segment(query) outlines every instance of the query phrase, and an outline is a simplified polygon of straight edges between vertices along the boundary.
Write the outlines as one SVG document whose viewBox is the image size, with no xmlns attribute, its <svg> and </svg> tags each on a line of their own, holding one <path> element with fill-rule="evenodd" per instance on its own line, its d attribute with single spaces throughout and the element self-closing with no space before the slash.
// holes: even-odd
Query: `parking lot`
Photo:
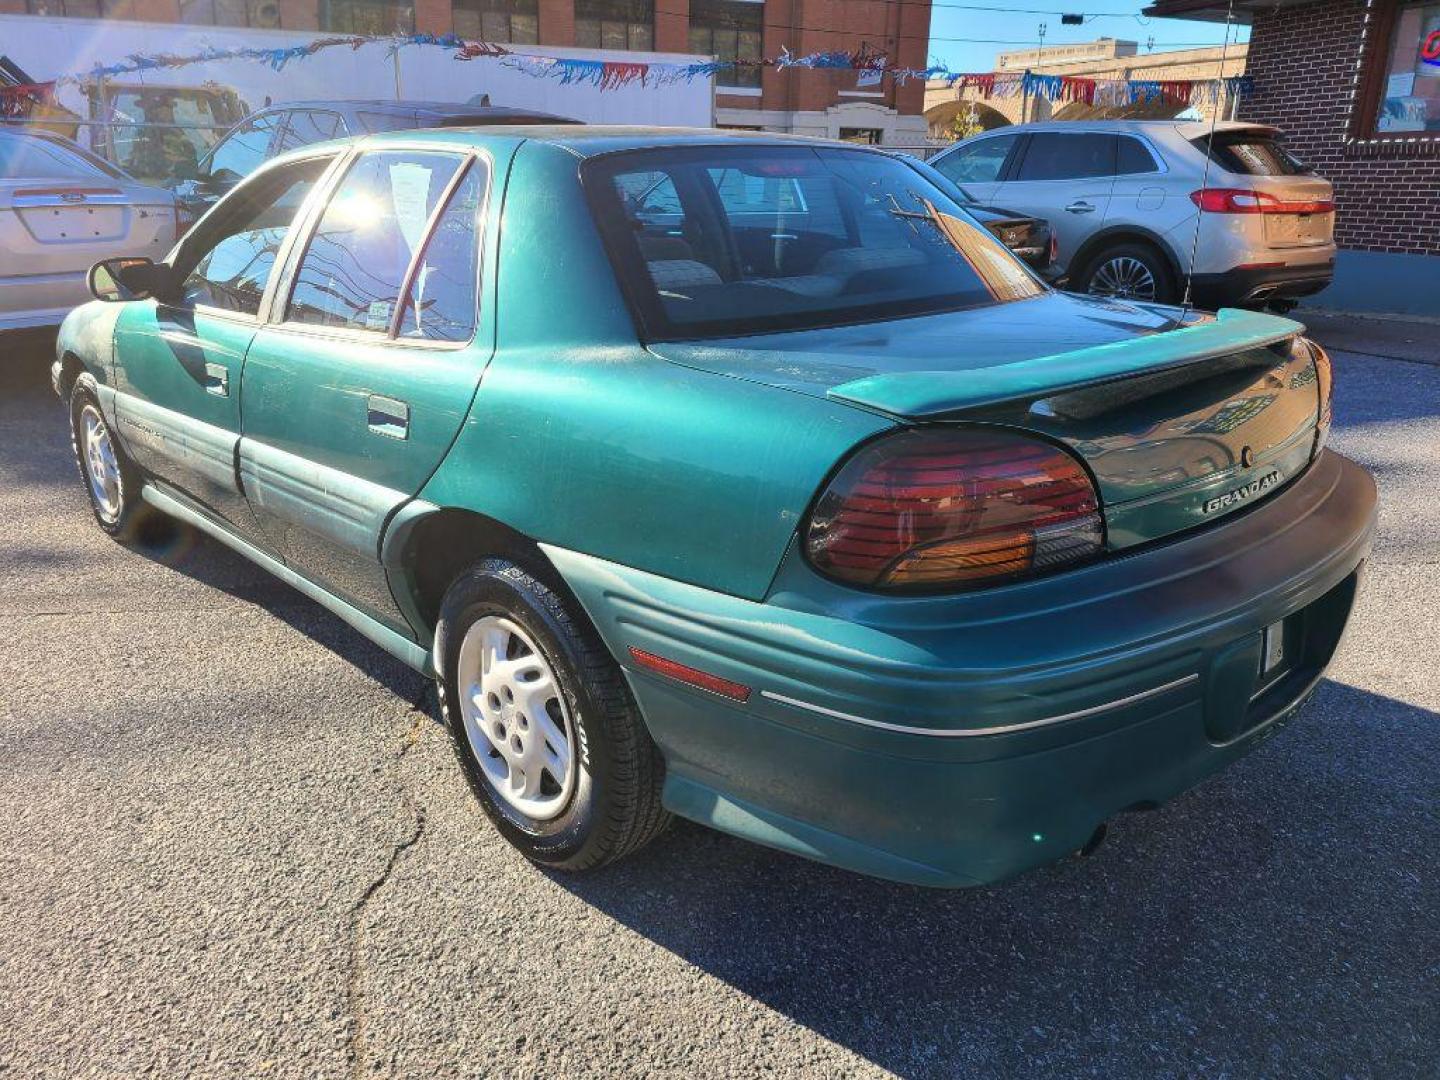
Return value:
<svg viewBox="0 0 1440 1080">
<path fill-rule="evenodd" d="M 1375 471 L 1382 493 L 1381 530 L 1349 636 L 1309 711 L 1254 754 L 1158 812 L 1118 819 L 1101 851 L 983 891 L 939 892 L 870 881 L 681 824 L 636 858 L 586 878 L 560 877 L 534 869 L 493 833 L 457 770 L 428 685 L 323 610 L 218 544 L 189 534 L 167 550 L 127 550 L 94 528 L 70 455 L 65 412 L 48 387 L 44 349 L 0 349 L 0 1072 L 12 1077 L 477 1075 L 856 1076 L 1434 1075 L 1440 1029 L 1440 347 L 1414 361 L 1339 352 L 1336 445 Z"/>
</svg>

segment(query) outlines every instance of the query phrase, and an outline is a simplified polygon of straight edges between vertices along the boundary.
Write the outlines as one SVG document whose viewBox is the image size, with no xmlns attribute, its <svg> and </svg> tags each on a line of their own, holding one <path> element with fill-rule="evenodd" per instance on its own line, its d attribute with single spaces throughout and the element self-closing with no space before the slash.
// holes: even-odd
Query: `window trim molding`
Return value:
<svg viewBox="0 0 1440 1080">
<path fill-rule="evenodd" d="M 1433 153 L 1440 149 L 1440 133 L 1378 132 L 1378 121 L 1388 69 L 1388 48 L 1392 41 L 1403 0 L 1366 0 L 1359 45 L 1357 49 L 1344 120 L 1345 150 L 1350 153 L 1410 151 Z"/>
</svg>

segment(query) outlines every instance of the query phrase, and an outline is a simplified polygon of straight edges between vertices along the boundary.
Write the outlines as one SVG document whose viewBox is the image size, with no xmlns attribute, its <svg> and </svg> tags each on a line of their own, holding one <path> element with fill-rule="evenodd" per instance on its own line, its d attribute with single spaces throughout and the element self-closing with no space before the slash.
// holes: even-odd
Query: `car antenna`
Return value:
<svg viewBox="0 0 1440 1080">
<path fill-rule="evenodd" d="M 1204 215 L 1203 194 L 1208 188 L 1208 177 L 1214 153 L 1214 140 L 1220 108 L 1219 87 L 1225 83 L 1225 65 L 1234 24 L 1235 0 L 1229 0 L 1226 17 L 1226 29 L 1217 76 L 1217 86 L 1213 104 L 1210 131 L 1206 147 L 1206 157 L 1202 180 L 1202 202 L 1197 205 L 1197 218 L 1182 302 L 1181 326 L 1187 321 L 1192 302 L 1193 275 L 1197 259 L 1201 224 Z"/>
</svg>

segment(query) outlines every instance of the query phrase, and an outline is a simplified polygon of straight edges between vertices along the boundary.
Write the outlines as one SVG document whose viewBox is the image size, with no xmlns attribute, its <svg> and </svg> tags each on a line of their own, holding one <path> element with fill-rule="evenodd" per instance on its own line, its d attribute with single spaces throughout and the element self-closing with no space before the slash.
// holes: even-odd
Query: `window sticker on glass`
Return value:
<svg viewBox="0 0 1440 1080">
<path fill-rule="evenodd" d="M 415 251 L 422 239 L 429 212 L 428 204 L 431 184 L 432 170 L 424 166 L 410 162 L 401 162 L 390 165 L 389 171 L 392 201 L 397 225 L 411 252 Z"/>
</svg>

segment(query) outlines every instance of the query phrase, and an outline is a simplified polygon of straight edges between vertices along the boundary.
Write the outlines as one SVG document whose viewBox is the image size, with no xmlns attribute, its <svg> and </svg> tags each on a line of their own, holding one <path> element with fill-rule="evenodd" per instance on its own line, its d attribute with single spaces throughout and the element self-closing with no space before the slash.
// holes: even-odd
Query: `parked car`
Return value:
<svg viewBox="0 0 1440 1080">
<path fill-rule="evenodd" d="M 1028 124 L 997 129 L 964 141 L 931 160 L 929 164 L 985 202 L 998 202 L 1049 221 L 1057 236 L 1059 250 L 1049 272 L 1069 288 L 1093 294 L 1174 303 L 1181 299 L 1189 276 L 1193 301 L 1210 309 L 1228 305 L 1285 307 L 1326 287 L 1332 280 L 1335 256 L 1333 187 L 1285 149 L 1280 131 L 1264 125 L 1228 122 L 1211 124 L 1186 121 L 1101 121 Z"/>
<path fill-rule="evenodd" d="M 1325 445 L 1331 410 L 1331 363 L 1295 322 L 1241 310 L 1209 315 L 1051 291 L 923 175 L 882 151 L 773 136 L 617 128 L 535 128 L 387 134 L 282 156 L 239 185 L 162 260 L 110 260 L 92 272 L 97 298 L 64 323 L 51 376 L 69 406 L 77 461 L 99 527 L 122 538 L 158 512 L 210 533 L 322 604 L 416 670 L 433 674 L 461 768 L 498 831 L 537 863 L 578 871 L 626 855 L 657 834 L 672 812 L 810 858 L 898 880 L 948 886 L 994 881 L 1093 844 L 1112 815 L 1161 803 L 1252 748 L 1293 715 L 1322 676 L 1346 622 L 1375 523 L 1372 478 Z"/>
<path fill-rule="evenodd" d="M 1026 264 L 1039 271 L 1045 271 L 1053 261 L 1057 248 L 1055 237 L 1047 222 L 1040 218 L 1030 217 L 1004 208 L 982 205 L 968 189 L 952 182 L 942 173 L 921 162 L 919 166 L 937 184 L 951 194 L 952 198 Z"/>
<path fill-rule="evenodd" d="M 581 122 L 532 110 L 438 102 L 404 102 L 377 100 L 322 100 L 290 102 L 261 109 L 225 133 L 189 176 L 183 176 L 175 189 L 190 222 L 199 217 L 222 195 L 266 160 L 284 152 L 322 141 L 394 130 L 453 127 L 534 124 L 569 124 Z"/>
<path fill-rule="evenodd" d="M 0 331 L 57 326 L 73 307 L 89 299 L 85 275 L 95 261 L 123 253 L 161 257 L 177 239 L 175 200 L 167 191 L 139 184 L 123 172 L 61 136 L 49 132 L 12 128 L 0 130 Z"/>
</svg>

